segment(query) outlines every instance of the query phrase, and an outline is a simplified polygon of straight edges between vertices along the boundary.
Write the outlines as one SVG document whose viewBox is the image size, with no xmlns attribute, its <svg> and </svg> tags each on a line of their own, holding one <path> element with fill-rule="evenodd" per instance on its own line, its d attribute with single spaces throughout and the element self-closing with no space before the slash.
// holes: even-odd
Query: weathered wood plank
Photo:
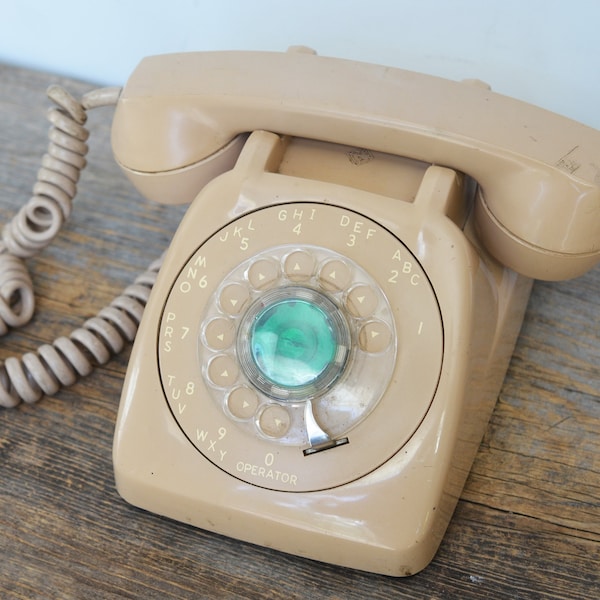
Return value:
<svg viewBox="0 0 600 600">
<path fill-rule="evenodd" d="M 127 352 L 55 398 L 42 400 L 38 405 L 0 411 L 0 597 L 9 598 L 340 598 L 542 598 L 587 599 L 598 595 L 600 555 L 600 318 L 600 268 L 579 279 L 557 284 L 536 283 L 522 333 L 500 399 L 462 497 L 438 556 L 426 571 L 407 579 L 397 580 L 323 565 L 234 541 L 139 511 L 124 503 L 115 492 L 111 464 L 112 435 Z M 13 332 L 0 342 L 0 358 L 29 350 L 68 332 L 105 305 L 167 246 L 183 210 L 148 204 L 138 197 L 113 163 L 109 145 L 110 109 L 91 114 L 90 166 L 82 178 L 72 217 L 54 245 L 30 263 L 39 298 L 35 322 L 23 331 Z M 0 221 L 5 222 L 28 197 L 46 142 L 44 89 L 55 77 L 0 65 Z M 76 94 L 90 88 L 86 85 L 61 79 Z"/>
</svg>

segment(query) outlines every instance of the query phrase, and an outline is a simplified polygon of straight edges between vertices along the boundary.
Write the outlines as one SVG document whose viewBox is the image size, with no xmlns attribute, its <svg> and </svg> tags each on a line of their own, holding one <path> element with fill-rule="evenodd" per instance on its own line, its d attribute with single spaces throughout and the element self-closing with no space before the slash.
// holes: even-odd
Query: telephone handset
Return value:
<svg viewBox="0 0 600 600">
<path fill-rule="evenodd" d="M 137 506 L 209 530 L 310 558 L 397 577 L 416 573 L 431 561 L 447 527 L 496 401 L 521 324 L 533 278 L 557 279 L 577 276 L 600 261 L 600 132 L 475 86 L 378 66 L 321 57 L 301 51 L 283 54 L 242 52 L 177 54 L 144 59 L 120 93 L 113 91 L 86 98 L 84 106 L 116 101 L 112 138 L 116 160 L 144 196 L 162 202 L 191 202 L 161 266 L 135 340 L 118 413 L 113 454 L 117 489 L 124 499 Z M 34 402 L 54 379 L 37 372 L 31 356 L 5 364 L 8 377 L 24 399 Z M 154 268 L 109 313 L 129 335 L 154 278 Z M 116 337 L 94 321 L 85 332 L 70 337 L 101 361 Z M 83 353 L 63 340 L 38 351 L 45 365 Z M 62 104 L 79 125 L 86 119 L 79 106 L 64 98 Z M 0 389 L 0 402 L 9 406 L 19 399 Z M 64 129 L 82 141 L 86 136 L 70 124 Z"/>
<path fill-rule="evenodd" d="M 380 66 L 317 56 L 306 52 L 287 53 L 217 52 L 213 53 L 168 55 L 146 58 L 133 73 L 123 93 L 114 119 L 113 146 L 117 160 L 145 195 L 163 202 L 189 202 L 203 183 L 234 162 L 242 146 L 237 134 L 258 130 L 361 147 L 454 168 L 475 178 L 482 190 L 476 203 L 476 219 L 489 250 L 505 265 L 534 278 L 561 279 L 580 275 L 600 260 L 600 193 L 600 172 L 597 131 L 554 114 L 473 85 Z M 178 192 L 172 191 L 176 176 Z"/>
</svg>

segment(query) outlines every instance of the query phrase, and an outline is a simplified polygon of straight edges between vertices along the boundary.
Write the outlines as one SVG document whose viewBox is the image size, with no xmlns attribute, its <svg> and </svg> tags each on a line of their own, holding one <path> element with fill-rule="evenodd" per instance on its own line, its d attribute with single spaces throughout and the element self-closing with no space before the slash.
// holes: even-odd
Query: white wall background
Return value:
<svg viewBox="0 0 600 600">
<path fill-rule="evenodd" d="M 229 0 L 104 0 L 92 2 L 70 0 L 0 0 L 0 61 L 76 77 L 103 85 L 123 84 L 138 61 L 145 55 L 177 51 L 240 49 L 285 50 L 289 45 L 302 44 L 316 48 L 320 54 L 373 62 L 415 70 L 454 79 L 479 78 L 491 84 L 494 90 L 544 107 L 600 129 L 600 0 Z"/>
</svg>

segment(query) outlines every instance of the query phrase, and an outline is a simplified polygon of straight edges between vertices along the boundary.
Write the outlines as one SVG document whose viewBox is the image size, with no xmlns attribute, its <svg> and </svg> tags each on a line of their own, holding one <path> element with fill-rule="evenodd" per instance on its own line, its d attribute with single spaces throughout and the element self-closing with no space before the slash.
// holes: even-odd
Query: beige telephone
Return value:
<svg viewBox="0 0 600 600">
<path fill-rule="evenodd" d="M 133 350 L 116 429 L 114 460 L 118 491 L 133 504 L 206 529 L 314 559 L 396 576 L 416 573 L 430 561 L 447 526 L 499 392 L 527 302 L 531 278 L 558 279 L 579 275 L 600 260 L 600 133 L 469 83 L 455 83 L 399 70 L 303 54 L 229 53 L 155 56 L 140 63 L 121 95 L 113 126 L 114 155 L 136 186 L 148 197 L 165 202 L 193 202 L 168 252 Z"/>
<path fill-rule="evenodd" d="M 313 559 L 394 576 L 411 575 L 428 565 L 441 541 L 494 406 L 524 314 L 532 278 L 559 279 L 580 275 L 600 260 L 600 132 L 493 92 L 479 84 L 454 82 L 390 68 L 316 56 L 308 51 L 284 53 L 218 52 L 150 57 L 140 64 L 119 96 L 112 132 L 115 158 L 144 196 L 162 202 L 192 202 L 163 262 L 136 338 L 122 396 L 114 443 L 114 463 L 118 492 L 132 504 L 205 529 Z"/>
</svg>

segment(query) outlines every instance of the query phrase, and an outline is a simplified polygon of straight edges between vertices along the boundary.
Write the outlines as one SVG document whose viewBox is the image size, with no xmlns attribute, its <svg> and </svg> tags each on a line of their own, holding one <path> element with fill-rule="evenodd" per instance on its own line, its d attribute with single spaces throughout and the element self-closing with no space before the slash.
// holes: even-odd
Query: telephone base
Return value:
<svg viewBox="0 0 600 600">
<path fill-rule="evenodd" d="M 312 164 L 313 151 L 267 132 L 252 133 L 233 170 L 213 181 L 190 206 L 165 260 L 136 339 L 125 384 L 115 433 L 114 460 L 117 489 L 123 498 L 136 506 L 204 529 L 304 557 L 386 575 L 405 576 L 421 570 L 432 560 L 449 522 L 496 401 L 522 321 L 532 282 L 495 262 L 478 243 L 469 209 L 473 191 L 466 178 L 452 170 L 368 153 L 370 165 L 347 164 L 348 148 L 329 144 Z M 351 172 L 378 173 L 381 167 L 398 183 L 394 198 L 381 193 L 378 180 L 371 191 L 361 177 L 362 190 L 326 179 L 336 161 Z M 304 311 L 285 331 L 279 360 L 268 361 L 273 331 L 298 310 Z M 314 345 L 330 350 L 331 359 L 316 351 L 303 363 L 320 374 L 278 367 Z M 320 432 L 333 447 L 321 452 L 305 452 Z M 319 429 L 311 429 L 311 414 Z"/>
</svg>

